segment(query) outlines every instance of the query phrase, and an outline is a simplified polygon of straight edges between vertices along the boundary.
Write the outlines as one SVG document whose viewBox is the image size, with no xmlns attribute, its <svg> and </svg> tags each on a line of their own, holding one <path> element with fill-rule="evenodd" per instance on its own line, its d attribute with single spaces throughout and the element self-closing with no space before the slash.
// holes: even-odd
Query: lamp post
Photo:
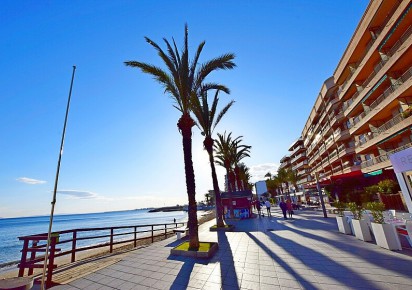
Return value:
<svg viewBox="0 0 412 290">
<path fill-rule="evenodd" d="M 323 198 L 323 196 L 319 181 L 318 173 L 316 172 L 315 174 L 317 186 L 319 196 L 321 204 L 324 217 L 325 218 L 329 217 L 327 215 L 327 214 Z"/>
</svg>

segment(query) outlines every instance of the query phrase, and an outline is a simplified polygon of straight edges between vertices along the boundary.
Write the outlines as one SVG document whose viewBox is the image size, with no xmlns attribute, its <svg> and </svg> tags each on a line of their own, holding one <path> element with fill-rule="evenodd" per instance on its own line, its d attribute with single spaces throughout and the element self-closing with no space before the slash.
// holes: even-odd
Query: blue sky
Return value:
<svg viewBox="0 0 412 290">
<path fill-rule="evenodd" d="M 0 102 L 0 218 L 49 214 L 65 110 L 73 65 L 77 66 L 57 197 L 56 213 L 75 213 L 109 211 L 187 203 L 181 140 L 176 124 L 180 114 L 172 105 L 172 101 L 152 78 L 124 65 L 123 61 L 136 60 L 162 65 L 156 53 L 144 40 L 145 35 L 163 46 L 162 38 L 175 38 L 178 45 L 182 44 L 185 22 L 189 24 L 189 45 L 192 52 L 202 40 L 206 41 L 200 63 L 227 52 L 235 52 L 237 68 L 212 74 L 209 80 L 223 83 L 231 89 L 231 96 L 221 96 L 222 105 L 234 99 L 236 103 L 219 125 L 215 132 L 231 131 L 234 136 L 243 136 L 244 143 L 252 146 L 251 157 L 243 161 L 251 168 L 255 182 L 270 170 L 274 172 L 289 146 L 300 134 L 323 82 L 332 75 L 368 3 L 366 0 L 312 1 L 41 1 L 4 1 L 0 3 L 1 88 Z M 193 151 L 198 201 L 212 187 L 207 154 L 202 147 L 202 137 L 196 128 L 193 135 Z M 223 170 L 218 167 L 220 183 L 223 187 Z"/>
</svg>

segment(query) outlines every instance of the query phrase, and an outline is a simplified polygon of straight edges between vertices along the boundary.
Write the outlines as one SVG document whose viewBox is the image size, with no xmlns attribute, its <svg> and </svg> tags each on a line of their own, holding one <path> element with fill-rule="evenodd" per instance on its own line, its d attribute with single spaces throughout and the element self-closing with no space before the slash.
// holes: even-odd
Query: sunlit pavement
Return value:
<svg viewBox="0 0 412 290">
<path fill-rule="evenodd" d="M 52 289 L 254 289 L 412 289 L 412 258 L 410 250 L 395 252 L 380 248 L 375 244 L 361 241 L 352 236 L 340 234 L 337 229 L 335 217 L 324 218 L 321 212 L 313 211 L 296 211 L 293 219 L 284 220 L 279 210 L 276 208 L 272 210 L 272 217 L 258 217 L 253 219 L 234 221 L 236 228 L 234 232 L 208 232 L 214 221 L 201 225 L 199 229 L 201 241 L 219 241 L 219 250 L 212 259 L 207 260 L 170 256 L 170 248 L 178 244 L 175 237 L 132 252 L 119 262 L 73 281 L 68 284 L 55 287 Z"/>
</svg>

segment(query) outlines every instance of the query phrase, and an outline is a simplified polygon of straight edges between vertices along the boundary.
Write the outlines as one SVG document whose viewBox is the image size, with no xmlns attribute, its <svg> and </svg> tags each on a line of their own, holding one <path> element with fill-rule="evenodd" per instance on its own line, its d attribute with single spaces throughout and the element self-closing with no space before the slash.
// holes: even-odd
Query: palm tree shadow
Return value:
<svg viewBox="0 0 412 290">
<path fill-rule="evenodd" d="M 308 267 L 312 268 L 314 270 L 325 274 L 325 276 L 338 281 L 344 285 L 347 285 L 351 283 L 356 283 L 357 286 L 361 286 L 367 289 L 375 289 L 376 285 L 367 280 L 356 272 L 342 264 L 336 262 L 331 258 L 319 252 L 291 240 L 283 238 L 272 232 L 266 232 L 266 234 L 274 243 L 279 244 L 288 243 L 289 247 L 283 247 L 292 257 L 298 260 Z M 310 259 L 303 259 L 300 255 L 296 255 L 296 253 L 303 253 L 304 252 L 306 257 L 310 257 Z M 313 260 L 322 261 L 321 263 L 315 264 Z M 327 269 L 340 269 L 336 272 Z"/>
<path fill-rule="evenodd" d="M 410 253 L 396 252 L 397 256 L 393 256 L 394 252 L 388 252 L 388 255 L 376 251 L 372 251 L 364 247 L 358 247 L 355 245 L 342 242 L 337 239 L 332 240 L 322 236 L 314 235 L 305 231 L 300 230 L 295 228 L 288 228 L 288 230 L 293 232 L 299 235 L 309 239 L 319 241 L 319 243 L 324 243 L 334 247 L 342 251 L 344 251 L 353 255 L 358 255 L 358 258 L 363 258 L 367 262 L 374 263 L 379 266 L 382 266 L 382 260 L 385 264 L 385 270 L 397 272 L 406 275 L 411 275 L 412 273 L 410 267 L 399 267 L 399 265 L 404 264 L 406 265 L 410 263 L 409 259 L 404 259 L 403 256 L 410 256 Z"/>
<path fill-rule="evenodd" d="M 263 250 L 269 255 L 285 270 L 290 274 L 291 274 L 298 278 L 301 283 L 305 285 L 305 289 L 313 289 L 317 288 L 311 283 L 311 281 L 306 280 L 303 276 L 299 274 L 289 265 L 285 262 L 277 255 L 258 239 L 249 232 L 246 232 L 247 235 Z"/>
<path fill-rule="evenodd" d="M 222 290 L 229 289 L 233 290 L 240 289 L 240 286 L 238 282 L 238 276 L 236 272 L 235 267 L 233 253 L 225 232 L 218 232 L 218 240 L 219 248 L 218 255 L 216 258 L 220 263 L 220 277 Z"/>
<path fill-rule="evenodd" d="M 168 260 L 180 261 L 184 263 L 183 264 L 179 271 L 179 273 L 177 274 L 175 279 L 169 289 L 178 290 L 187 288 L 190 281 L 191 275 L 193 271 L 193 269 L 196 264 L 200 264 L 207 265 L 210 259 L 206 260 L 204 260 L 188 257 L 179 256 L 173 255 L 168 256 Z"/>
</svg>

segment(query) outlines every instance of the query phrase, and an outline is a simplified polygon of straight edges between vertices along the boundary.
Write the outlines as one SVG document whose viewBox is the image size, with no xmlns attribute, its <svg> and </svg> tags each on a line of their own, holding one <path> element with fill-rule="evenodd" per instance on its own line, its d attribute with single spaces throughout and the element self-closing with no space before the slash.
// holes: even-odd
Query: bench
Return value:
<svg viewBox="0 0 412 290">
<path fill-rule="evenodd" d="M 181 239 L 181 235 L 184 234 L 184 237 L 188 232 L 188 227 L 184 226 L 182 227 L 173 229 L 173 231 L 176 235 L 177 236 L 177 240 Z"/>
</svg>

